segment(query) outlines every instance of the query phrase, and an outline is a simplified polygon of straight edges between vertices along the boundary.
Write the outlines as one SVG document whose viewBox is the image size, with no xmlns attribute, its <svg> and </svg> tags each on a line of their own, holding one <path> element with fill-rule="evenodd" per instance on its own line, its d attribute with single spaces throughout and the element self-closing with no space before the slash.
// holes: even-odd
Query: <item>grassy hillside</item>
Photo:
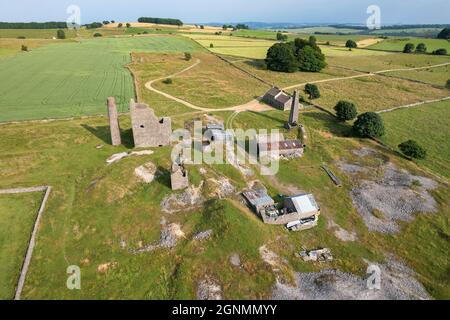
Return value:
<svg viewBox="0 0 450 320">
<path fill-rule="evenodd" d="M 19 275 L 25 255 L 35 219 L 43 197 L 41 192 L 26 194 L 0 195 L 0 300 L 13 299 Z"/>
<path fill-rule="evenodd" d="M 57 29 L 0 29 L 0 38 L 12 38 L 25 37 L 28 39 L 51 39 L 57 36 Z M 76 32 L 73 30 L 64 30 L 67 38 L 72 38 L 76 37 Z"/>
<path fill-rule="evenodd" d="M 124 66 L 131 61 L 130 56 L 131 51 L 158 52 L 181 52 L 202 50 L 197 44 L 185 38 L 168 36 L 156 36 L 145 38 L 111 38 L 84 40 L 78 43 L 57 44 L 36 49 L 30 52 L 9 58 L 0 60 L 0 66 L 3 75 L 0 81 L 0 121 L 34 119 L 75 116 L 103 113 L 105 109 L 105 99 L 109 96 L 116 96 L 120 111 L 127 110 L 129 99 L 135 96 L 133 81 L 130 73 Z"/>
<path fill-rule="evenodd" d="M 427 160 L 419 160 L 418 163 L 426 167 L 440 175 L 450 178 L 450 146 L 448 142 L 450 134 L 450 121 L 449 115 L 450 102 L 448 101 L 402 110 L 381 114 L 386 126 L 387 133 L 383 140 L 395 149 L 399 144 L 410 139 L 418 141 L 423 147 L 427 149 L 428 155 Z"/>
</svg>

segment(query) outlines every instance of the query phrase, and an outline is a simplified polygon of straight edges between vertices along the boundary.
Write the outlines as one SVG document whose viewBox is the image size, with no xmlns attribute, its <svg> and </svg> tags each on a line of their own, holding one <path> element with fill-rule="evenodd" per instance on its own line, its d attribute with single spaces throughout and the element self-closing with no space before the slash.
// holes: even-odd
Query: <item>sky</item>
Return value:
<svg viewBox="0 0 450 320">
<path fill-rule="evenodd" d="M 144 16 L 153 17 L 177 18 L 187 23 L 230 22 L 280 22 L 303 23 L 355 23 L 364 24 L 369 16 L 366 12 L 369 5 L 378 5 L 381 10 L 381 25 L 391 24 L 450 23 L 450 0 L 444 0 L 119 0 L 0 0 L 0 21 L 14 22 L 47 21 L 66 21 L 69 15 L 66 11 L 71 4 L 80 6 L 82 24 L 98 21 L 109 20 L 124 21 L 136 21 L 138 17 Z"/>
</svg>

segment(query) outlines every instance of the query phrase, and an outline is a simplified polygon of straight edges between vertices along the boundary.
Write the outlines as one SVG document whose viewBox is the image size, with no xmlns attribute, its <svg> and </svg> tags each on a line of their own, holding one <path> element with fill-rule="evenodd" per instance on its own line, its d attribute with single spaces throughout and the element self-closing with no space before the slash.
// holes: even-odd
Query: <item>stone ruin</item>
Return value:
<svg viewBox="0 0 450 320">
<path fill-rule="evenodd" d="M 141 103 L 137 103 L 133 100 L 130 101 L 130 110 L 134 144 L 136 148 L 141 148 L 165 146 L 169 145 L 172 131 L 171 126 L 171 119 L 167 117 L 159 118 L 155 115 L 154 110 L 150 108 L 147 104 Z M 107 101 L 109 119 L 112 145 L 116 146 L 121 144 L 120 131 L 117 108 L 114 97 L 110 97 Z"/>
<path fill-rule="evenodd" d="M 115 99 L 114 97 L 109 97 L 107 100 L 107 104 L 109 120 L 111 137 L 111 142 L 113 146 L 116 146 L 121 145 L 121 138 L 119 122 L 117 109 Z"/>
<path fill-rule="evenodd" d="M 189 184 L 188 173 L 184 166 L 182 159 L 181 161 L 181 156 L 179 156 L 179 158 L 172 164 L 171 173 L 171 187 L 173 191 L 185 189 L 189 187 Z"/>
<path fill-rule="evenodd" d="M 295 90 L 292 102 L 289 119 L 285 126 L 287 130 L 288 129 L 291 129 L 298 126 L 299 125 L 298 120 L 299 122 L 299 110 L 300 106 L 299 99 L 299 91 Z"/>
</svg>

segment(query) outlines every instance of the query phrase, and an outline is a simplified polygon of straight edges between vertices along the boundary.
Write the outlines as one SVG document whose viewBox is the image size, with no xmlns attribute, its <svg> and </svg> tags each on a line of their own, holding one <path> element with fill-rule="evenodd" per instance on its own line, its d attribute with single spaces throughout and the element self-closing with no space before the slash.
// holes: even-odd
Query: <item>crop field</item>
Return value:
<svg viewBox="0 0 450 320">
<path fill-rule="evenodd" d="M 292 33 L 307 34 L 313 34 L 316 32 L 328 33 L 335 34 L 341 33 L 348 34 L 353 34 L 358 33 L 362 30 L 353 29 L 349 28 L 344 28 L 324 27 L 304 27 L 306 28 L 286 29 L 284 30 Z"/>
<path fill-rule="evenodd" d="M 68 42 L 72 40 L 55 40 L 33 39 L 0 39 L 0 58 L 12 56 L 22 51 L 22 45 L 28 46 L 28 50 L 32 50 L 36 48 L 50 44 Z"/>
<path fill-rule="evenodd" d="M 400 38 L 388 39 L 372 46 L 369 48 L 391 51 L 403 51 L 404 47 L 407 43 L 412 43 L 417 46 L 419 43 L 423 43 L 427 46 L 428 52 L 431 52 L 438 49 L 443 48 L 447 49 L 448 52 L 450 52 L 450 42 L 446 40 L 442 39 L 437 39 L 417 38 L 412 37 L 408 38 Z"/>
<path fill-rule="evenodd" d="M 13 299 L 19 275 L 33 226 L 43 195 L 39 193 L 26 194 L 0 195 L 0 299 L 3 300 Z"/>
<path fill-rule="evenodd" d="M 393 148 L 397 148 L 398 144 L 410 139 L 416 140 L 420 144 L 428 151 L 427 159 L 423 160 L 417 160 L 419 164 L 424 166 L 444 177 L 450 178 L 450 146 L 448 142 L 450 134 L 450 120 L 449 116 L 450 101 L 424 105 L 416 108 L 404 109 L 382 114 L 382 117 L 385 123 L 387 135 L 382 139 Z"/>
<path fill-rule="evenodd" d="M 0 38 L 12 38 L 25 37 L 28 39 L 51 39 L 57 36 L 57 29 L 0 29 Z M 73 30 L 69 30 L 65 29 L 66 38 L 75 38 L 77 33 Z"/>
<path fill-rule="evenodd" d="M 130 52 L 134 51 L 153 52 L 175 52 L 196 51 L 202 49 L 196 43 L 182 37 L 160 36 L 140 38 L 127 38 L 84 40 L 78 43 L 57 44 L 36 49 L 31 52 L 0 60 L 0 67 L 2 74 L 0 81 L 0 121 L 51 118 L 77 116 L 104 113 L 105 109 L 105 99 L 109 96 L 116 96 L 117 103 L 120 111 L 127 111 L 129 99 L 135 97 L 133 81 L 130 73 L 124 66 L 130 62 Z"/>
<path fill-rule="evenodd" d="M 357 106 L 359 112 L 373 111 L 377 111 L 422 101 L 443 98 L 449 96 L 448 90 L 436 88 L 424 84 L 412 82 L 407 80 L 396 79 L 380 76 L 373 76 L 354 79 L 349 79 L 338 81 L 327 82 L 317 84 L 321 93 L 321 97 L 314 101 L 332 111 L 339 100 L 346 100 L 354 102 Z"/>
</svg>

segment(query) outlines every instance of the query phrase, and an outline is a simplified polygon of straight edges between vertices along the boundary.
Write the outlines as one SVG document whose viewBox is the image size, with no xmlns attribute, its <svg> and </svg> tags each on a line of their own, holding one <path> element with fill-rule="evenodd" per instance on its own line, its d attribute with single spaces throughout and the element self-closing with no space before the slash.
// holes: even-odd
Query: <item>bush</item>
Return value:
<svg viewBox="0 0 450 320">
<path fill-rule="evenodd" d="M 122 28 L 123 26 L 122 22 L 121 24 L 120 22 L 118 25 L 118 28 Z"/>
<path fill-rule="evenodd" d="M 286 41 L 288 40 L 288 36 L 283 34 L 280 32 L 278 32 L 276 36 L 278 42 L 279 41 Z"/>
<path fill-rule="evenodd" d="M 447 55 L 447 50 L 444 48 L 440 48 L 442 49 L 438 49 L 432 52 L 433 55 Z"/>
<path fill-rule="evenodd" d="M 416 46 L 412 43 L 407 43 L 404 48 L 403 53 L 412 53 L 414 51 L 415 47 Z"/>
<path fill-rule="evenodd" d="M 174 81 L 170 78 L 168 78 L 162 81 L 164 84 L 172 84 L 173 82 Z"/>
<path fill-rule="evenodd" d="M 64 31 L 62 30 L 58 30 L 57 33 L 57 39 L 66 39 L 66 36 Z"/>
<path fill-rule="evenodd" d="M 214 44 L 212 43 L 210 43 L 210 48 L 214 48 Z"/>
<path fill-rule="evenodd" d="M 412 158 L 419 159 L 425 159 L 427 154 L 427 151 L 419 145 L 416 141 L 412 140 L 409 140 L 402 143 L 398 146 L 402 153 Z"/>
<path fill-rule="evenodd" d="M 193 58 L 192 57 L 191 53 L 187 52 L 184 53 L 185 59 L 185 60 L 189 61 Z"/>
<path fill-rule="evenodd" d="M 357 115 L 357 110 L 356 105 L 352 103 L 347 101 L 339 101 L 335 107 L 336 115 L 339 120 L 343 121 L 347 121 L 355 119 Z"/>
<path fill-rule="evenodd" d="M 316 99 L 321 97 L 320 92 L 317 86 L 318 85 L 312 84 L 306 84 L 305 88 L 305 92 L 309 95 L 309 99 L 311 100 Z"/>
<path fill-rule="evenodd" d="M 448 79 L 446 83 L 446 88 L 449 89 L 450 89 L 450 79 Z"/>
<path fill-rule="evenodd" d="M 345 46 L 348 48 L 357 48 L 357 43 L 353 40 L 349 40 L 347 41 Z"/>
<path fill-rule="evenodd" d="M 22 45 L 21 47 L 21 51 L 28 52 L 28 47 L 26 45 Z"/>
<path fill-rule="evenodd" d="M 17 37 L 17 39 L 26 39 L 26 37 L 24 36 L 21 36 Z"/>
<path fill-rule="evenodd" d="M 379 137 L 384 135 L 385 131 L 383 121 L 379 114 L 372 112 L 368 112 L 362 114 L 358 116 L 353 126 L 353 129 L 356 134 L 361 137 Z"/>
<path fill-rule="evenodd" d="M 417 46 L 415 51 L 417 52 L 415 53 L 425 53 L 427 52 L 427 48 L 425 44 L 423 43 L 419 43 Z"/>
<path fill-rule="evenodd" d="M 130 23 L 126 23 L 126 27 L 129 28 L 131 27 L 131 24 Z"/>
<path fill-rule="evenodd" d="M 100 33 L 96 33 L 92 36 L 97 37 L 102 37 L 102 34 Z"/>
</svg>

